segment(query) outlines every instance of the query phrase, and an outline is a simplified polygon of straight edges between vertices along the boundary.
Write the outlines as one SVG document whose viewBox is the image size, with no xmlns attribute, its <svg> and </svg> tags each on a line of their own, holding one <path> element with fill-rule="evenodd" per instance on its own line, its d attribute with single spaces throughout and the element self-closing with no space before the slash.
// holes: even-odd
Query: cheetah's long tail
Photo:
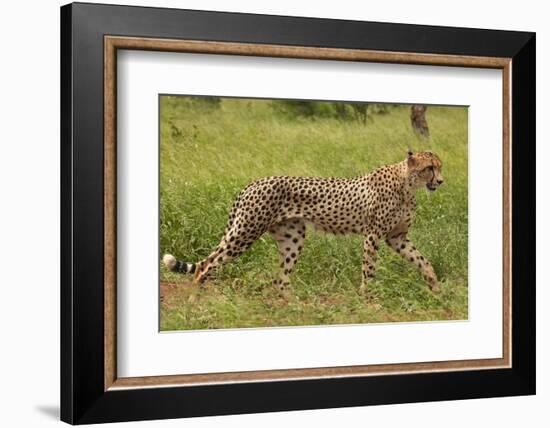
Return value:
<svg viewBox="0 0 550 428">
<path fill-rule="evenodd" d="M 196 263 L 189 263 L 178 260 L 172 255 L 166 253 L 163 257 L 163 262 L 168 269 L 173 272 L 182 273 L 194 273 L 196 269 Z"/>
</svg>

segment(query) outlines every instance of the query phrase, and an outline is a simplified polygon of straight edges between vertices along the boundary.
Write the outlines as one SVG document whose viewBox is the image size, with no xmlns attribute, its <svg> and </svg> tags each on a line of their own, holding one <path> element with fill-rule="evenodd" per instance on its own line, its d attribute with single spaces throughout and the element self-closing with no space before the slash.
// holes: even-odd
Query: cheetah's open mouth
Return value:
<svg viewBox="0 0 550 428">
<path fill-rule="evenodd" d="M 437 188 L 433 183 L 429 182 L 426 185 L 427 189 L 432 192 L 436 190 Z"/>
</svg>

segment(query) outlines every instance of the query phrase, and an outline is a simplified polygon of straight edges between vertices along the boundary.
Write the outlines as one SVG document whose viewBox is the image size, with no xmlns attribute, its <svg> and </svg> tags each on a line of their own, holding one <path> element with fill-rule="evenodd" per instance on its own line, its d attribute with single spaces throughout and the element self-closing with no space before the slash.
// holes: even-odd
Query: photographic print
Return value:
<svg viewBox="0 0 550 428">
<path fill-rule="evenodd" d="M 160 331 L 459 320 L 468 320 L 468 107 L 450 106 L 217 97 L 207 96 L 159 95 L 160 192 Z"/>
</svg>

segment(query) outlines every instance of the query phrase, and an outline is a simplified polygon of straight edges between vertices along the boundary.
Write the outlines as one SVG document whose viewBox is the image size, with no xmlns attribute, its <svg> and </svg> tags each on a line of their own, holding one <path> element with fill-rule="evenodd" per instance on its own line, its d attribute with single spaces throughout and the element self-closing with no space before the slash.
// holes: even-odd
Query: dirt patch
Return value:
<svg viewBox="0 0 550 428">
<path fill-rule="evenodd" d="M 173 297 L 177 295 L 180 295 L 183 290 L 189 289 L 193 287 L 192 281 L 187 281 L 183 282 L 160 282 L 160 303 L 166 303 L 170 302 Z"/>
</svg>

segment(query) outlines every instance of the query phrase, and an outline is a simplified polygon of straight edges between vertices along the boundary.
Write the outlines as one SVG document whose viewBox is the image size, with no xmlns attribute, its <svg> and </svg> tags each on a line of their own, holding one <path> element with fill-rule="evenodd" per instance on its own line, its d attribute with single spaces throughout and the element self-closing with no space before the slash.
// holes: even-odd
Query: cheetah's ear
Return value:
<svg viewBox="0 0 550 428">
<path fill-rule="evenodd" d="M 407 162 L 408 168 L 411 171 L 415 170 L 415 169 L 418 165 L 418 161 L 414 156 L 412 151 L 409 151 L 408 154 Z"/>
<path fill-rule="evenodd" d="M 408 150 L 407 155 L 408 153 L 408 158 L 410 158 L 414 155 L 413 154 L 412 150 Z"/>
</svg>

